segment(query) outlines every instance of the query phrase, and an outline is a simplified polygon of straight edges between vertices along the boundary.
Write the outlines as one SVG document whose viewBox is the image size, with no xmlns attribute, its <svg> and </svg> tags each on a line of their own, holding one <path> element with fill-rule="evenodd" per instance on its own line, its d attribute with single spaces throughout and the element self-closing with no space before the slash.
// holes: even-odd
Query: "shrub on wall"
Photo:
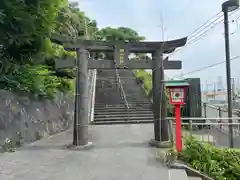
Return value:
<svg viewBox="0 0 240 180">
<path fill-rule="evenodd" d="M 152 74 L 147 72 L 144 70 L 137 70 L 135 73 L 135 75 L 138 81 L 139 80 L 143 82 L 143 86 L 146 91 L 147 95 L 151 98 L 152 98 Z M 172 107 L 169 103 L 168 98 L 168 94 L 165 88 L 165 93 L 167 104 L 167 116 L 173 116 L 172 111 Z"/>
<path fill-rule="evenodd" d="M 39 97 L 44 98 L 53 99 L 58 91 L 69 91 L 74 89 L 72 84 L 70 80 L 68 79 L 50 75 L 54 72 L 47 70 L 49 69 L 45 66 L 33 65 L 23 65 L 18 67 L 15 67 L 12 73 L 7 77 L 7 81 L 5 81 L 5 89 L 14 92 L 20 93 L 22 92 L 32 94 Z"/>
</svg>

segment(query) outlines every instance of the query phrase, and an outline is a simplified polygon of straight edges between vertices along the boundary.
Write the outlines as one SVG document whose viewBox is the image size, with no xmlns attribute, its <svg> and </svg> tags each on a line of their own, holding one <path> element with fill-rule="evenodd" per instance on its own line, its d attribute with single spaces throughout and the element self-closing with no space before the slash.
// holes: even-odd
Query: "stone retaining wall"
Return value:
<svg viewBox="0 0 240 180">
<path fill-rule="evenodd" d="M 74 98 L 72 94 L 67 94 L 59 93 L 54 101 L 48 100 L 37 100 L 33 98 L 27 97 L 20 97 L 10 92 L 0 90 L 0 146 L 3 145 L 6 138 L 10 138 L 18 141 L 20 138 L 22 142 L 27 143 L 38 140 L 45 136 L 47 136 L 61 132 L 70 128 L 72 124 L 73 120 Z"/>
</svg>

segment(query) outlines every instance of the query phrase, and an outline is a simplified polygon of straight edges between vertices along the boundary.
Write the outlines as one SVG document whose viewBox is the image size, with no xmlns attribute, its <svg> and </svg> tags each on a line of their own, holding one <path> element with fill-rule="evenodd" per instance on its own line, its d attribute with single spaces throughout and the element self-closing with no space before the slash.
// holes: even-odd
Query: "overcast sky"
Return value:
<svg viewBox="0 0 240 180">
<path fill-rule="evenodd" d="M 100 28 L 108 26 L 116 27 L 121 26 L 129 27 L 134 29 L 141 35 L 145 36 L 149 40 L 160 41 L 162 38 L 161 15 L 162 17 L 165 30 L 164 35 L 164 39 L 170 40 L 176 38 L 180 38 L 186 36 L 205 22 L 215 16 L 221 9 L 221 4 L 225 0 L 200 0 L 196 1 L 190 0 L 182 0 L 180 1 L 174 0 L 106 0 L 78 0 L 80 9 L 84 11 L 88 17 L 96 20 Z M 188 45 L 177 52 L 170 58 L 175 59 L 181 59 L 183 62 L 183 69 L 181 70 L 167 71 L 166 74 L 171 77 L 175 77 L 201 68 L 225 60 L 223 28 L 223 23 L 219 23 L 208 31 L 204 37 L 194 43 Z M 220 75 L 225 86 L 225 62 L 223 64 L 194 73 L 190 73 L 184 77 L 200 77 L 203 85 L 207 81 L 211 83 L 217 82 Z M 240 31 L 238 22 L 230 22 L 230 33 L 233 33 L 230 37 L 231 57 L 234 57 L 240 55 Z M 232 61 L 232 77 L 236 78 L 236 83 L 240 77 L 240 58 Z M 240 10 L 229 17 L 231 21 L 240 16 Z"/>
</svg>

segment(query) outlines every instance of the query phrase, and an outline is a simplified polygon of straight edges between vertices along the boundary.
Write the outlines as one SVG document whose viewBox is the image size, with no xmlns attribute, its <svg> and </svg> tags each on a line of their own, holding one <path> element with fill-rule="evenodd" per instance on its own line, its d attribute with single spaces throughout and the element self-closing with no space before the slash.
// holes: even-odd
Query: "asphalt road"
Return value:
<svg viewBox="0 0 240 180">
<path fill-rule="evenodd" d="M 72 141 L 72 132 L 70 131 L 59 134 L 50 138 L 41 140 L 26 146 L 14 153 L 6 153 L 0 154 L 0 180 L 51 180 L 55 179 L 60 180 L 128 180 L 132 179 L 141 180 L 168 180 L 168 169 L 155 159 L 158 149 L 148 147 L 148 142 L 153 136 L 153 124 L 145 125 L 125 125 L 103 126 L 91 127 L 90 130 L 91 137 L 89 138 L 96 144 L 93 148 L 86 151 L 75 151 L 64 148 L 66 147 L 64 146 Z"/>
</svg>

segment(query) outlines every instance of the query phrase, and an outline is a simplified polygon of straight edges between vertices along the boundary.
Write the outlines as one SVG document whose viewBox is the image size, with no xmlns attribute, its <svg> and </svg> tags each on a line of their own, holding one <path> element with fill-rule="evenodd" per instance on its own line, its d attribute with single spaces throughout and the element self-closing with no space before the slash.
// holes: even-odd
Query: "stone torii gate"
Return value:
<svg viewBox="0 0 240 180">
<path fill-rule="evenodd" d="M 70 37 L 65 37 L 57 35 L 52 35 L 51 40 L 52 42 L 63 45 L 66 50 L 72 51 L 76 51 L 77 55 L 77 61 L 73 58 L 62 60 L 56 60 L 56 69 L 72 68 L 77 66 L 75 111 L 74 120 L 74 126 L 73 145 L 76 146 L 85 147 L 92 144 L 88 141 L 88 112 L 89 110 L 87 105 L 88 91 L 88 69 L 152 69 L 153 99 L 154 125 L 154 136 L 153 144 L 157 144 L 162 141 L 169 141 L 168 123 L 165 119 L 166 115 L 166 105 L 164 91 L 164 69 L 169 70 L 178 69 L 182 69 L 182 63 L 180 60 L 172 61 L 174 60 L 169 61 L 168 58 L 163 59 L 163 54 L 171 53 L 177 48 L 185 45 L 187 41 L 187 37 L 171 41 L 157 42 L 137 42 L 115 41 L 102 41 L 88 40 L 74 39 Z M 91 59 L 88 52 L 112 52 L 114 55 L 114 59 L 108 60 L 99 60 Z M 152 60 L 139 60 L 135 61 L 128 58 L 130 53 L 152 53 Z M 123 54 L 123 60 L 120 55 L 120 54 Z"/>
</svg>

